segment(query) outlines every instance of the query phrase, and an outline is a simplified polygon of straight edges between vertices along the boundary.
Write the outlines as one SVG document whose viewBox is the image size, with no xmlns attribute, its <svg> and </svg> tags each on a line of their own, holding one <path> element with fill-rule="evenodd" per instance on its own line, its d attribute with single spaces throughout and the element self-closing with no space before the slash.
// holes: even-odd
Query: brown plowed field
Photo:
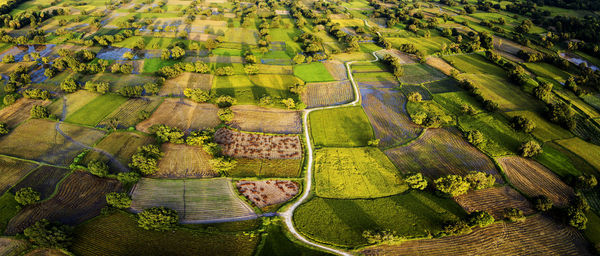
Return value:
<svg viewBox="0 0 600 256">
<path fill-rule="evenodd" d="M 564 206 L 568 204 L 569 200 L 574 194 L 573 189 L 560 180 L 561 179 L 549 170 L 540 164 L 532 160 L 516 156 L 508 156 L 496 159 L 506 174 L 510 182 L 521 191 L 531 197 L 539 195 L 544 195 L 553 201 L 555 205 Z"/>
<path fill-rule="evenodd" d="M 303 102 L 310 108 L 334 105 L 350 102 L 354 99 L 354 95 L 352 87 L 350 81 L 334 81 L 336 82 L 313 83 L 307 84 L 307 88 L 305 92 L 302 97 Z"/>
<path fill-rule="evenodd" d="M 47 219 L 51 221 L 58 221 L 65 224 L 72 225 L 78 224 L 99 214 L 101 209 L 106 205 L 105 196 L 107 193 L 121 190 L 121 183 L 116 180 L 104 179 L 85 172 L 74 172 L 63 181 L 60 185 L 57 194 L 50 199 L 46 201 L 28 206 L 22 209 L 15 217 L 11 219 L 7 226 L 6 233 L 12 235 L 22 232 L 25 228 L 42 219 Z"/>
<path fill-rule="evenodd" d="M 20 179 L 26 175 L 35 168 L 37 167 L 37 164 L 32 163 L 21 160 L 16 160 L 11 158 L 0 156 L 0 194 L 2 194 L 7 190 L 16 184 Z"/>
<path fill-rule="evenodd" d="M 346 80 L 348 79 L 347 75 L 347 71 L 343 63 L 339 61 L 335 60 L 330 60 L 323 62 L 324 66 L 333 77 L 334 79 L 339 81 L 342 80 Z"/>
<path fill-rule="evenodd" d="M 395 245 L 384 245 L 371 247 L 361 250 L 362 254 L 369 256 L 382 255 L 545 255 L 594 255 L 588 249 L 588 243 L 580 233 L 573 229 L 557 223 L 541 215 L 535 215 L 522 222 L 509 223 L 505 222 L 496 223 L 488 227 L 475 229 L 472 233 L 465 235 L 452 236 L 436 239 L 428 239 L 408 241 Z"/>
<path fill-rule="evenodd" d="M 219 174 L 213 171 L 209 163 L 211 156 L 202 149 L 202 147 L 191 146 L 180 144 L 167 143 L 162 145 L 161 151 L 165 153 L 159 162 L 158 171 L 150 177 L 163 178 L 191 178 L 214 177 Z"/>
<path fill-rule="evenodd" d="M 223 128 L 215 133 L 214 139 L 216 143 L 220 144 L 224 154 L 235 157 L 271 159 L 297 159 L 302 157 L 302 147 L 300 138 L 297 136 L 273 135 L 246 133 Z"/>
<path fill-rule="evenodd" d="M 48 105 L 52 102 L 48 100 L 45 101 L 29 99 L 25 98 L 21 98 L 14 103 L 0 110 L 0 123 L 6 123 L 10 127 L 16 127 L 20 123 L 26 120 L 30 117 L 30 112 L 31 108 L 35 105 L 40 105 L 44 106 Z"/>
<path fill-rule="evenodd" d="M 275 133 L 294 134 L 298 134 L 302 132 L 301 113 L 297 111 L 267 108 L 249 105 L 239 105 L 231 107 L 234 113 L 234 118 L 230 125 L 235 128 L 241 130 L 255 132 Z"/>
<path fill-rule="evenodd" d="M 522 210 L 525 215 L 536 213 L 532 208 L 532 206 L 526 198 L 513 189 L 508 186 L 503 186 L 501 187 L 496 187 L 467 192 L 469 193 L 454 198 L 455 201 L 464 208 L 466 212 L 470 213 L 476 211 L 485 211 L 491 214 L 498 220 L 503 218 L 504 210 L 506 208 L 516 208 Z"/>
<path fill-rule="evenodd" d="M 136 127 L 136 129 L 141 131 L 148 132 L 148 130 L 152 125 L 159 124 L 163 124 L 172 127 L 176 127 L 185 131 L 190 130 L 197 130 L 215 127 L 221 122 L 217 115 L 218 108 L 214 105 L 205 103 L 199 104 L 187 99 L 184 100 L 172 98 L 167 98 L 164 101 L 152 115 L 150 118 L 140 123 Z"/>
<path fill-rule="evenodd" d="M 260 208 L 271 205 L 279 204 L 287 201 L 294 197 L 299 192 L 299 184 L 293 181 L 283 180 L 264 180 L 254 181 L 242 180 L 237 182 L 236 186 L 237 186 L 239 192 L 243 195 L 255 205 Z"/>
<path fill-rule="evenodd" d="M 425 63 L 431 66 L 440 71 L 446 75 L 450 76 L 452 74 L 452 70 L 457 70 L 449 64 L 444 60 L 440 58 L 436 57 L 428 57 Z"/>
<path fill-rule="evenodd" d="M 179 96 L 183 95 L 183 91 L 187 88 L 201 89 L 206 91 L 210 91 L 212 84 L 213 76 L 210 74 L 204 74 L 192 73 L 186 72 L 175 78 L 167 80 L 162 87 L 160 91 L 159 95 L 164 96 L 176 95 Z"/>
</svg>

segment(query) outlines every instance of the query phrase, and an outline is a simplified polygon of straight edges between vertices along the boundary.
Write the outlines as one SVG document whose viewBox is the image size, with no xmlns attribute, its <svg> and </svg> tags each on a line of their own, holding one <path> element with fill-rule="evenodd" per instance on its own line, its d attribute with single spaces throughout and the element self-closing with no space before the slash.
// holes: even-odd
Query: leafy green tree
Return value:
<svg viewBox="0 0 600 256">
<path fill-rule="evenodd" d="M 220 76 L 230 76 L 235 74 L 233 67 L 229 66 L 225 66 L 227 67 L 220 67 L 215 70 L 215 75 Z"/>
<path fill-rule="evenodd" d="M 17 95 L 15 94 L 6 94 L 3 99 L 3 102 L 5 106 L 11 105 L 16 101 L 17 97 Z"/>
<path fill-rule="evenodd" d="M 533 157 L 541 153 L 542 153 L 542 149 L 539 143 L 535 141 L 532 140 L 525 143 L 519 148 L 519 152 L 521 156 L 526 157 Z"/>
<path fill-rule="evenodd" d="M 471 130 L 473 131 L 468 131 L 465 133 L 465 137 L 469 143 L 470 143 L 476 146 L 480 146 L 485 145 L 486 141 L 484 134 L 477 130 Z"/>
<path fill-rule="evenodd" d="M 164 231 L 172 230 L 177 224 L 179 219 L 178 215 L 176 211 L 165 207 L 152 207 L 144 210 L 138 214 L 138 226 L 142 228 L 147 230 Z"/>
<path fill-rule="evenodd" d="M 304 62 L 305 60 L 305 56 L 301 54 L 296 54 L 298 55 L 294 56 L 293 61 L 296 64 L 300 64 Z"/>
<path fill-rule="evenodd" d="M 411 92 L 408 96 L 408 100 L 411 102 L 421 102 L 422 100 L 422 95 L 418 92 Z"/>
<path fill-rule="evenodd" d="M 222 122 L 227 123 L 232 121 L 234 117 L 234 113 L 233 112 L 230 108 L 222 108 L 224 109 L 219 109 L 217 113 L 219 118 Z"/>
<path fill-rule="evenodd" d="M 3 57 L 2 62 L 5 63 L 13 63 L 15 62 L 15 58 L 14 56 L 10 54 L 7 54 Z"/>
<path fill-rule="evenodd" d="M 129 51 L 127 52 L 125 52 L 122 57 L 127 60 L 131 60 L 131 59 L 135 58 L 135 56 L 133 52 Z"/>
<path fill-rule="evenodd" d="M 171 49 L 171 54 L 172 58 L 177 59 L 179 59 L 185 56 L 185 50 L 180 47 L 176 46 Z"/>
<path fill-rule="evenodd" d="M 67 78 L 61 82 L 60 86 L 61 90 L 68 93 L 72 93 L 78 90 L 79 87 L 72 77 L 69 77 Z"/>
<path fill-rule="evenodd" d="M 436 189 L 442 193 L 447 196 L 453 197 L 461 195 L 466 193 L 470 187 L 470 184 L 466 181 L 459 175 L 446 175 L 448 176 L 437 178 L 434 182 Z"/>
<path fill-rule="evenodd" d="M 474 171 L 472 171 L 465 175 L 464 180 L 470 184 L 471 189 L 476 190 L 492 187 L 493 186 L 495 182 L 495 178 L 493 175 L 482 172 Z"/>
<path fill-rule="evenodd" d="M 245 62 L 249 64 L 255 64 L 259 61 L 258 60 L 256 56 L 252 54 L 247 54 L 245 57 Z"/>
<path fill-rule="evenodd" d="M 296 108 L 296 105 L 293 99 L 292 98 L 288 98 L 286 99 L 282 99 L 281 102 L 287 107 L 285 108 L 292 109 Z"/>
<path fill-rule="evenodd" d="M 424 190 L 427 186 L 428 183 L 424 176 L 420 173 L 410 173 L 406 175 L 404 179 L 405 181 L 411 189 Z"/>
<path fill-rule="evenodd" d="M 194 68 L 196 73 L 209 73 L 211 71 L 209 65 L 201 61 L 198 61 L 194 63 Z"/>
<path fill-rule="evenodd" d="M 219 97 L 215 100 L 215 102 L 219 108 L 227 108 L 237 103 L 236 99 L 228 95 L 224 95 Z"/>
<path fill-rule="evenodd" d="M 515 116 L 510 120 L 510 124 L 512 128 L 518 131 L 522 131 L 527 133 L 531 133 L 536 127 L 535 123 L 529 119 L 523 116 L 517 115 L 519 116 Z"/>
<path fill-rule="evenodd" d="M 140 176 L 138 173 L 134 172 L 127 172 L 125 173 L 118 173 L 117 176 L 117 180 L 121 182 L 122 184 L 126 186 L 134 184 L 138 182 L 140 178 Z"/>
<path fill-rule="evenodd" d="M 30 114 L 31 118 L 38 119 L 48 118 L 50 117 L 50 113 L 48 109 L 46 107 L 38 105 L 34 105 L 30 111 Z"/>
<path fill-rule="evenodd" d="M 5 123 L 0 123 L 0 136 L 8 134 L 10 131 L 7 124 Z"/>
<path fill-rule="evenodd" d="M 255 75 L 259 73 L 259 67 L 256 65 L 246 65 L 244 68 L 245 73 L 248 75 Z"/>
<path fill-rule="evenodd" d="M 91 160 L 88 164 L 88 169 L 90 173 L 99 177 L 104 177 L 108 175 L 109 171 L 109 166 L 105 163 L 103 161 L 97 160 Z"/>
<path fill-rule="evenodd" d="M 587 217 L 583 211 L 579 209 L 573 207 L 569 207 L 567 210 L 567 223 L 571 226 L 580 230 L 584 230 L 586 229 L 586 225 L 588 220 Z"/>
<path fill-rule="evenodd" d="M 595 176 L 591 174 L 583 174 L 585 175 L 578 176 L 575 183 L 575 187 L 581 190 L 590 190 L 597 186 L 598 182 Z"/>
<path fill-rule="evenodd" d="M 113 207 L 123 209 L 129 208 L 131 206 L 132 200 L 127 193 L 124 193 L 112 192 L 107 194 L 106 193 L 106 198 L 107 204 Z"/>
<path fill-rule="evenodd" d="M 15 194 L 15 201 L 24 206 L 32 204 L 40 200 L 41 198 L 41 194 L 30 187 L 26 187 L 19 189 Z"/>
<path fill-rule="evenodd" d="M 495 221 L 494 217 L 489 213 L 485 211 L 475 211 L 471 213 L 470 213 L 467 218 L 468 218 L 469 225 L 474 226 L 485 227 L 491 224 Z"/>
<path fill-rule="evenodd" d="M 189 98 L 193 101 L 195 102 L 202 103 L 206 102 L 210 100 L 210 96 L 208 92 L 204 90 L 197 88 L 186 88 L 184 91 L 184 95 Z"/>
<path fill-rule="evenodd" d="M 142 94 L 144 89 L 143 86 L 137 85 L 135 86 L 125 86 L 119 89 L 118 92 L 120 94 L 125 97 L 132 98 L 142 97 L 141 96 Z"/>
<path fill-rule="evenodd" d="M 453 220 L 455 221 L 450 221 L 446 222 L 443 226 L 442 233 L 446 235 L 458 235 L 467 234 L 473 231 L 472 230 L 471 228 L 465 221 L 461 220 Z"/>
<path fill-rule="evenodd" d="M 151 95 L 156 95 L 158 94 L 160 90 L 159 86 L 155 83 L 147 83 L 143 85 L 144 90 L 146 94 Z"/>
<path fill-rule="evenodd" d="M 139 171 L 145 175 L 150 175 L 154 173 L 158 170 L 158 162 L 163 155 L 158 146 L 154 145 L 148 145 L 139 147 L 136 153 L 132 156 L 132 160 L 129 166 Z"/>
<path fill-rule="evenodd" d="M 533 204 L 536 210 L 544 212 L 549 210 L 552 209 L 553 205 L 553 202 L 547 196 L 543 195 L 540 195 L 533 198 Z"/>
<path fill-rule="evenodd" d="M 213 170 L 225 175 L 237 165 L 237 161 L 236 160 L 224 157 L 216 157 L 218 158 L 210 159 L 209 162 Z"/>
<path fill-rule="evenodd" d="M 505 209 L 504 210 L 504 218 L 509 221 L 512 222 L 521 222 L 525 220 L 525 217 L 522 211 L 518 209 L 514 208 L 507 208 Z"/>
<path fill-rule="evenodd" d="M 218 42 L 217 42 L 213 39 L 208 39 L 205 44 L 205 46 L 204 44 L 205 48 L 209 51 L 207 52 L 212 52 L 212 50 L 216 48 L 217 46 L 218 48 Z"/>
<path fill-rule="evenodd" d="M 72 229 L 68 226 L 51 223 L 47 219 L 42 219 L 24 230 L 24 234 L 28 239 L 31 242 L 41 247 L 58 248 L 66 248 L 70 246 L 72 238 L 71 235 Z"/>
<path fill-rule="evenodd" d="M 170 127 L 165 125 L 159 124 L 150 127 L 149 131 L 155 135 L 158 139 L 160 143 L 170 142 L 173 143 L 179 144 L 184 143 L 184 132 L 179 129 L 175 127 Z"/>
</svg>

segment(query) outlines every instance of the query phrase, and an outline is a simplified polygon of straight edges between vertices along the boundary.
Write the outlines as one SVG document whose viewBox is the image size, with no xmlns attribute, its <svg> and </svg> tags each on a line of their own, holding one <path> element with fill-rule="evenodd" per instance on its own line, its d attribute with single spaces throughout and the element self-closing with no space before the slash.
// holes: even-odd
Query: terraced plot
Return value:
<svg viewBox="0 0 600 256">
<path fill-rule="evenodd" d="M 203 149 L 200 147 L 177 144 L 167 143 L 162 145 L 161 151 L 165 153 L 164 154 L 159 163 L 157 172 L 150 176 L 154 178 L 191 178 L 214 177 L 218 175 L 218 173 L 212 170 L 209 161 L 212 157 Z"/>
<path fill-rule="evenodd" d="M 22 176 L 23 177 L 38 166 L 37 164 L 21 160 L 14 159 L 2 156 L 0 156 L 0 194 L 2 194 L 21 180 Z"/>
<path fill-rule="evenodd" d="M 240 105 L 231 107 L 234 113 L 234 118 L 230 124 L 234 128 L 245 131 L 271 133 L 298 134 L 302 132 L 301 117 L 300 112 L 296 111 L 267 108 L 249 105 Z"/>
<path fill-rule="evenodd" d="M 181 223 L 196 223 L 209 222 L 230 221 L 256 218 L 254 211 L 234 193 L 232 185 L 229 179 L 190 179 L 180 180 L 158 179 L 142 178 L 135 187 L 132 193 L 133 202 L 131 208 L 135 211 L 140 211 L 151 207 L 162 206 L 176 210 L 179 214 Z"/>
<path fill-rule="evenodd" d="M 176 127 L 184 131 L 205 129 L 214 127 L 221 123 L 221 122 L 217 115 L 218 108 L 214 105 L 205 103 L 201 104 L 196 103 L 190 100 L 186 100 L 171 98 L 167 98 L 148 119 L 136 125 L 136 129 L 141 131 L 148 132 L 148 130 L 152 125 L 159 124 L 163 124 L 172 127 Z M 198 116 L 202 116 L 202 118 L 197 118 Z"/>
<path fill-rule="evenodd" d="M 476 211 L 485 211 L 493 215 L 495 219 L 499 220 L 503 218 L 504 210 L 506 208 L 515 208 L 523 211 L 524 214 L 527 215 L 535 213 L 529 201 L 515 190 L 508 186 L 503 186 L 501 187 L 495 187 L 479 190 L 471 191 L 466 194 L 454 198 L 455 201 L 465 209 L 469 213 Z"/>
<path fill-rule="evenodd" d="M 570 198 L 575 195 L 573 189 L 566 185 L 560 178 L 540 164 L 535 161 L 516 156 L 509 156 L 496 159 L 506 174 L 510 182 L 521 191 L 531 197 L 541 195 L 545 195 L 554 202 L 554 205 L 561 206 L 568 205 Z"/>
<path fill-rule="evenodd" d="M 399 91 L 384 89 L 367 89 L 360 89 L 362 100 L 361 104 L 374 130 L 375 137 L 380 140 L 380 146 L 384 148 L 399 144 L 402 144 L 418 137 L 422 130 L 419 126 L 415 125 L 410 119 L 406 110 L 406 98 Z"/>
<path fill-rule="evenodd" d="M 498 255 L 525 255 L 533 252 L 543 255 L 593 255 L 588 249 L 588 243 L 580 233 L 573 229 L 557 223 L 541 215 L 536 215 L 526 219 L 526 221 L 512 223 L 504 222 L 496 223 L 485 228 L 478 228 L 472 233 L 465 235 L 451 236 L 442 238 L 407 241 L 397 245 L 382 245 L 361 250 L 362 254 L 371 256 L 380 255 L 462 255 L 475 254 Z"/>
<path fill-rule="evenodd" d="M 55 196 L 46 201 L 28 206 L 22 209 L 17 216 L 10 220 L 5 233 L 13 235 L 20 232 L 37 221 L 43 219 L 47 219 L 51 221 L 58 221 L 70 225 L 78 224 L 99 214 L 101 209 L 106 205 L 105 194 L 107 193 L 121 190 L 121 183 L 115 180 L 103 179 L 88 173 L 82 172 L 75 172 L 70 175 L 61 183 Z"/>
<path fill-rule="evenodd" d="M 308 108 L 320 107 L 325 106 L 336 105 L 346 103 L 352 101 L 354 98 L 354 92 L 351 84 L 348 80 L 343 82 L 312 83 L 306 85 L 307 87 L 305 92 L 302 96 L 302 101 L 306 104 Z"/>
</svg>

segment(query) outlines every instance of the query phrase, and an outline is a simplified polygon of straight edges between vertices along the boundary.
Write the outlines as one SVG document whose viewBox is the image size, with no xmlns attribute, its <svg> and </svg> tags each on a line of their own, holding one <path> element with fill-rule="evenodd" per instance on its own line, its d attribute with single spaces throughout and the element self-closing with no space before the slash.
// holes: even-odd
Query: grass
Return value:
<svg viewBox="0 0 600 256">
<path fill-rule="evenodd" d="M 480 113 L 484 111 L 481 107 L 479 102 L 467 92 L 463 91 L 456 92 L 450 92 L 444 93 L 434 94 L 434 101 L 444 108 L 446 110 L 450 112 L 455 116 L 459 116 L 463 115 L 462 108 L 463 105 L 470 106 L 475 109 L 475 114 Z"/>
<path fill-rule="evenodd" d="M 588 211 L 586 214 L 588 221 L 586 224 L 586 228 L 584 232 L 583 231 L 584 234 L 592 244 L 596 245 L 600 243 L 600 218 L 597 214 L 592 211 Z"/>
<path fill-rule="evenodd" d="M 91 102 L 99 96 L 99 94 L 87 91 L 88 90 L 80 90 L 76 92 L 64 96 L 66 97 L 61 100 L 56 100 L 51 104 L 47 107 L 52 114 L 59 117 L 62 115 L 63 107 L 63 102 L 66 98 L 66 102 L 67 108 L 66 117 L 67 117 L 86 105 Z"/>
<path fill-rule="evenodd" d="M 600 146 L 595 145 L 585 141 L 577 137 L 574 138 L 556 141 L 560 145 L 572 152 L 576 154 L 585 160 L 590 164 L 600 171 Z"/>
<path fill-rule="evenodd" d="M 363 148 L 324 148 L 316 151 L 315 178 L 315 191 L 318 196 L 329 198 L 343 198 L 347 199 L 356 198 L 370 198 L 387 196 L 405 192 L 408 188 L 404 183 L 395 167 L 385 155 L 379 149 L 372 147 L 365 147 Z"/>
<path fill-rule="evenodd" d="M 499 156 L 517 153 L 520 146 L 524 143 L 532 139 L 530 135 L 514 131 L 507 123 L 509 122 L 503 117 L 498 114 L 480 114 L 475 116 L 461 116 L 459 119 L 459 126 L 463 130 L 469 131 L 473 130 L 477 130 L 481 132 L 487 140 L 486 144 L 479 148 L 485 152 L 493 156 Z"/>
<path fill-rule="evenodd" d="M 499 105 L 500 110 L 506 111 L 509 110 L 533 110 L 538 111 L 543 109 L 543 105 L 536 99 L 524 92 L 520 90 L 517 86 L 512 84 L 503 76 L 484 74 L 464 74 L 459 77 L 464 78 L 475 83 L 476 86 L 484 97 L 495 102 Z"/>
<path fill-rule="evenodd" d="M 295 242 L 290 239 L 288 234 L 284 231 L 284 227 L 279 223 L 272 223 L 266 228 L 267 234 L 262 238 L 264 239 L 262 249 L 255 255 L 260 256 L 307 256 L 326 255 L 330 255 L 330 254 L 312 249 L 305 246 L 299 244 Z"/>
<path fill-rule="evenodd" d="M 596 172 L 592 166 L 578 156 L 553 142 L 550 142 L 543 145 L 542 148 L 543 152 L 534 159 L 561 177 L 576 176 L 584 174 L 595 174 Z"/>
<path fill-rule="evenodd" d="M 413 84 L 417 84 L 429 82 L 438 80 L 442 79 L 446 77 L 444 74 L 432 67 L 424 64 L 409 64 L 407 65 L 402 65 L 404 72 L 402 76 L 398 80 L 403 83 Z"/>
<path fill-rule="evenodd" d="M 20 206 L 15 200 L 13 194 L 6 192 L 0 198 L 0 231 L 3 233 L 9 221 L 15 216 L 16 216 L 19 211 L 17 207 Z"/>
<path fill-rule="evenodd" d="M 463 54 L 465 55 L 460 55 L 444 56 L 443 59 L 447 61 L 447 62 L 461 71 L 467 73 L 487 74 L 494 75 L 501 77 L 506 76 L 505 71 L 501 68 L 491 63 L 480 54 Z"/>
<path fill-rule="evenodd" d="M 541 63 L 524 63 L 525 66 L 531 71 L 538 76 L 550 78 L 555 80 L 560 83 L 564 83 L 572 75 L 551 64 L 547 63 L 539 62 Z"/>
<path fill-rule="evenodd" d="M 116 109 L 122 104 L 126 102 L 128 99 L 119 95 L 115 94 L 106 94 L 98 97 L 93 100 L 66 118 L 65 121 L 70 122 L 77 123 L 90 126 L 95 126 L 104 118 Z"/>
<path fill-rule="evenodd" d="M 532 134 L 538 139 L 542 141 L 549 141 L 568 138 L 574 137 L 570 132 L 555 124 L 550 122 L 545 118 L 534 112 L 530 111 L 515 111 L 513 112 L 507 112 L 506 114 L 511 117 L 516 116 L 523 116 L 532 121 L 536 124 L 536 128 L 533 130 Z"/>
<path fill-rule="evenodd" d="M 174 65 L 176 63 L 180 61 L 176 60 L 163 60 L 159 58 L 145 58 L 144 61 L 143 72 L 146 73 L 153 73 L 157 71 L 162 67 Z"/>
<path fill-rule="evenodd" d="M 448 220 L 455 220 L 466 215 L 464 210 L 452 200 L 438 197 L 426 192 L 411 191 L 411 192 L 399 195 L 375 199 L 328 199 L 316 197 L 297 208 L 293 220 L 301 233 L 319 242 L 337 245 L 345 247 L 355 247 L 368 244 L 366 240 L 361 234 L 368 230 L 377 231 L 388 230 L 397 232 L 398 236 L 409 238 L 424 237 L 430 234 L 435 234 L 441 231 L 442 223 Z"/>
<path fill-rule="evenodd" d="M 139 228 L 135 216 L 120 211 L 104 216 L 100 216 L 75 228 L 73 244 L 70 250 L 75 254 L 84 256 L 91 255 L 196 255 L 252 255 L 255 247 L 258 243 L 258 237 L 245 234 L 241 232 L 227 233 L 211 233 L 182 228 L 177 228 L 170 232 L 164 232 L 150 231 Z"/>
<path fill-rule="evenodd" d="M 309 114 L 311 134 L 314 140 L 314 144 L 318 147 L 326 146 L 339 147 L 350 147 L 363 146 L 367 145 L 368 141 L 374 139 L 373 130 L 363 109 L 359 106 L 347 107 L 315 111 Z"/>
<path fill-rule="evenodd" d="M 444 37 L 440 36 L 433 36 L 428 38 L 422 37 L 391 38 L 388 38 L 394 47 L 398 47 L 402 44 L 414 44 L 417 49 L 421 51 L 427 56 L 435 53 L 441 51 L 443 44 L 450 45 L 451 41 Z M 433 30 L 430 32 L 435 33 L 435 31 Z"/>
<path fill-rule="evenodd" d="M 294 75 L 306 82 L 320 82 L 333 81 L 335 80 L 325 67 L 323 63 L 319 62 L 313 62 L 309 64 L 302 64 L 294 66 Z"/>
<path fill-rule="evenodd" d="M 454 79 L 450 78 L 446 79 L 440 80 L 439 81 L 435 81 L 430 83 L 426 83 L 424 86 L 433 94 L 440 93 L 457 92 L 462 90 Z"/>
</svg>

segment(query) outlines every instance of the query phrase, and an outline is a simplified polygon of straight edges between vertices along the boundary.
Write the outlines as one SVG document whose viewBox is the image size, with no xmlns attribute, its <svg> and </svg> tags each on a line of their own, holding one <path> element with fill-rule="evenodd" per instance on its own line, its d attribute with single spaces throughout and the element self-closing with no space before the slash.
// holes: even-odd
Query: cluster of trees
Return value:
<svg viewBox="0 0 600 256">
<path fill-rule="evenodd" d="M 163 231 L 168 231 L 173 229 L 178 224 L 179 217 L 176 211 L 165 207 L 153 207 L 144 210 L 138 214 L 138 226 L 146 230 Z"/>
<path fill-rule="evenodd" d="M 166 66 L 159 69 L 156 73 L 156 75 L 165 78 L 169 79 L 170 78 L 174 78 L 178 76 L 184 72 L 207 73 L 211 72 L 209 65 L 201 61 L 198 61 L 193 63 L 189 62 L 183 62 L 177 63 L 171 66 Z"/>
<path fill-rule="evenodd" d="M 161 152 L 159 147 L 153 144 L 149 145 L 141 146 L 137 151 L 132 157 L 131 163 L 129 165 L 130 167 L 144 175 L 150 175 L 154 173 L 158 170 L 158 162 L 162 157 L 164 153 Z"/>
<path fill-rule="evenodd" d="M 495 219 L 491 214 L 485 211 L 475 211 L 469 214 L 468 213 L 466 220 L 451 220 L 444 223 L 442 231 L 437 235 L 440 236 L 461 235 L 471 233 L 473 227 L 485 227 L 494 223 Z"/>
<path fill-rule="evenodd" d="M 185 56 L 185 52 L 186 53 L 184 49 L 178 46 L 173 46 L 172 48 L 168 49 L 162 49 L 161 54 L 161 59 L 165 60 L 174 59 L 180 59 Z"/>
<path fill-rule="evenodd" d="M 22 93 L 23 97 L 31 99 L 37 99 L 46 100 L 51 98 L 51 94 L 49 91 L 37 88 L 30 88 L 28 89 L 22 90 Z"/>
<path fill-rule="evenodd" d="M 5 123 L 0 122 L 0 136 L 8 134 L 10 131 L 10 130 L 7 124 Z"/>
<path fill-rule="evenodd" d="M 391 68 L 393 73 L 396 78 L 396 79 L 400 79 L 400 77 L 402 77 L 404 73 L 404 68 L 403 70 L 402 64 L 398 58 L 390 54 L 389 54 L 384 57 L 382 61 Z"/>
<path fill-rule="evenodd" d="M 481 102 L 485 109 L 490 112 L 494 112 L 498 111 L 499 107 L 499 104 L 495 102 L 490 99 L 486 99 L 479 89 L 477 85 L 473 82 L 469 80 L 465 79 L 459 82 L 459 84 L 466 90 L 470 92 L 472 96 L 473 96 L 480 102 Z"/>
<path fill-rule="evenodd" d="M 16 202 L 20 204 L 21 206 L 25 206 L 38 202 L 41 198 L 41 194 L 30 187 L 26 187 L 19 189 L 15 194 L 14 198 Z"/>
<path fill-rule="evenodd" d="M 493 186 L 495 182 L 495 178 L 490 174 L 482 173 L 484 172 L 471 171 L 463 177 L 458 175 L 449 175 L 439 178 L 433 181 L 438 192 L 445 196 L 452 197 L 458 196 L 466 193 L 470 189 L 477 190 L 487 188 Z"/>
<path fill-rule="evenodd" d="M 29 241 L 38 246 L 44 248 L 67 248 L 71 245 L 72 237 L 72 227 L 64 225 L 57 223 L 52 223 L 45 219 L 42 219 L 24 230 L 24 235 Z"/>
<path fill-rule="evenodd" d="M 105 199 L 106 197 L 106 201 L 109 206 L 121 209 L 125 209 L 130 207 L 132 202 L 132 200 L 127 193 L 112 192 L 107 194 L 106 193 Z"/>
<path fill-rule="evenodd" d="M 50 111 L 44 106 L 39 105 L 35 105 L 31 108 L 30 113 L 31 118 L 38 119 L 50 118 Z"/>
<path fill-rule="evenodd" d="M 104 161 L 98 160 L 92 160 L 88 162 L 87 168 L 90 173 L 99 177 L 106 177 L 109 173 L 109 167 Z"/>
</svg>

